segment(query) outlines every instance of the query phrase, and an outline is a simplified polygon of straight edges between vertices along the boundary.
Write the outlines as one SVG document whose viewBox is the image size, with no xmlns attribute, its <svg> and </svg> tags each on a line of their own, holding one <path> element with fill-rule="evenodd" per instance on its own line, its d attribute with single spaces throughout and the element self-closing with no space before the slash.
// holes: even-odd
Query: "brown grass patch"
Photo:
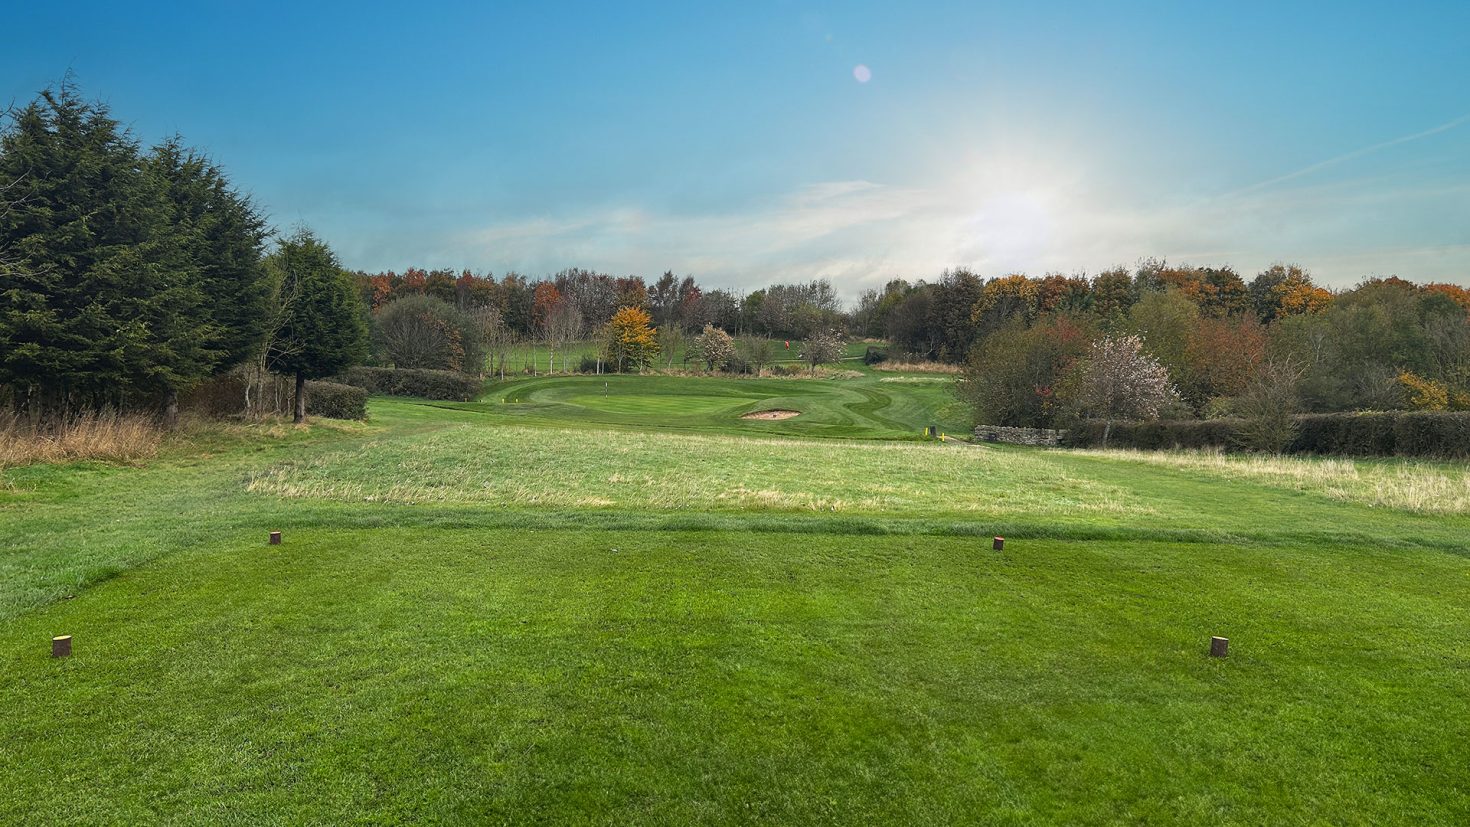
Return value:
<svg viewBox="0 0 1470 827">
<path fill-rule="evenodd" d="M 931 373 L 957 375 L 963 372 L 962 366 L 952 364 L 928 361 L 918 362 L 906 362 L 886 361 L 873 365 L 874 371 L 889 372 L 916 373 Z"/>
<path fill-rule="evenodd" d="M 35 427 L 9 414 L 0 415 L 0 468 L 40 463 L 56 463 L 83 460 L 135 463 L 155 455 L 164 437 L 164 431 L 151 416 L 105 412 L 74 415 L 49 426 Z"/>
<path fill-rule="evenodd" d="M 1447 515 L 1470 514 L 1470 470 L 1453 465 L 1411 461 L 1385 461 L 1270 455 L 1227 454 L 1219 450 L 1169 451 L 1110 450 L 1072 451 L 1077 455 L 1106 457 L 1210 474 L 1224 479 L 1253 481 L 1279 488 L 1320 494 L 1335 500 L 1422 514 Z"/>
</svg>

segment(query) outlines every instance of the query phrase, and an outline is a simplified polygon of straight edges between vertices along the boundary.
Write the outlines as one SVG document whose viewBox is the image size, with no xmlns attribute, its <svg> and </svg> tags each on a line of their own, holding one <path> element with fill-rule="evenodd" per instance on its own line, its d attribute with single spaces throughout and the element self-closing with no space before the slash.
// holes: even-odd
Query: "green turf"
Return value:
<svg viewBox="0 0 1470 827">
<path fill-rule="evenodd" d="M 373 399 L 370 427 L 195 438 L 139 469 L 83 464 L 6 471 L 0 514 L 0 823 L 699 822 L 1462 824 L 1470 820 L 1470 519 L 1380 507 L 1278 484 L 1067 452 L 890 441 L 860 391 L 890 393 L 899 437 L 944 403 L 921 383 L 616 377 L 619 393 L 591 378 L 517 381 L 468 406 Z M 784 399 L 801 402 L 824 432 L 865 439 L 806 439 L 797 419 L 753 429 L 731 416 Z M 48 638 L 74 634 L 76 655 L 52 661 Z M 1230 659 L 1205 655 L 1213 634 L 1232 638 Z M 264 544 L 269 529 L 285 531 L 283 547 Z M 993 533 L 1008 536 L 1004 553 L 988 549 Z"/>
<path fill-rule="evenodd" d="M 890 381 L 896 377 L 865 372 L 861 377 L 842 379 L 781 378 L 740 378 L 615 375 L 532 378 L 491 383 L 482 402 L 453 406 L 506 419 L 519 419 L 535 424 L 550 423 L 614 425 L 752 435 L 776 435 L 890 439 L 921 438 L 925 427 L 934 425 L 949 433 L 964 433 L 968 416 L 951 392 L 951 380 L 925 376 L 922 381 L 909 383 Z M 795 409 L 801 416 L 785 420 L 741 420 L 741 414 L 770 409 Z"/>
</svg>

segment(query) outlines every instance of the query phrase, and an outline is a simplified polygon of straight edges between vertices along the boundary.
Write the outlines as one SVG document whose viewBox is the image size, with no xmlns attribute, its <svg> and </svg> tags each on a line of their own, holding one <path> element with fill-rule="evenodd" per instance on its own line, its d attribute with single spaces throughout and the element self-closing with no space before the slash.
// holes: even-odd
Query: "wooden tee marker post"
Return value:
<svg viewBox="0 0 1470 827">
<path fill-rule="evenodd" d="M 279 531 L 271 531 L 269 535 L 269 545 L 280 545 L 282 542 L 282 533 Z"/>
<path fill-rule="evenodd" d="M 998 551 L 1004 550 L 1004 545 L 1005 541 L 1003 537 L 996 536 L 993 540 L 993 550 Z"/>
<path fill-rule="evenodd" d="M 1210 656 L 1219 658 L 1223 658 L 1227 657 L 1229 640 L 1223 637 L 1213 636 L 1210 643 Z"/>
<path fill-rule="evenodd" d="M 72 636 L 68 635 L 52 637 L 52 658 L 59 658 L 69 657 L 71 653 Z"/>
</svg>

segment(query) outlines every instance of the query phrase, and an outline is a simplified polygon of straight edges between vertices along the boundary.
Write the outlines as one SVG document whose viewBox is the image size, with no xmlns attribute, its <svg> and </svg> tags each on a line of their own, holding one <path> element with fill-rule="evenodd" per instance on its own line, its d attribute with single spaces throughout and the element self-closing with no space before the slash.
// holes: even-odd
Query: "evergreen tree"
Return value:
<svg viewBox="0 0 1470 827">
<path fill-rule="evenodd" d="M 0 217 L 0 247 L 12 261 L 0 286 L 0 382 L 11 387 L 18 403 L 40 413 L 121 403 L 129 395 L 165 389 L 191 355 L 192 341 L 179 323 L 179 315 L 200 302 L 180 264 L 177 247 L 170 234 L 157 180 L 145 172 L 136 144 L 100 104 L 84 103 L 69 83 L 56 91 L 48 90 L 15 114 L 0 140 L 0 184 L 6 187 L 12 205 Z"/>
<path fill-rule="evenodd" d="M 301 423 L 305 417 L 305 380 L 327 377 L 364 360 L 367 354 L 368 340 L 364 306 L 350 275 L 341 268 L 334 253 L 308 230 L 302 229 L 281 242 L 270 263 L 280 272 L 281 320 L 279 350 L 270 367 L 273 372 L 296 376 L 294 422 Z"/>
<path fill-rule="evenodd" d="M 172 422 L 179 390 L 246 359 L 259 342 L 265 311 L 261 249 L 265 235 L 263 222 L 245 197 L 232 190 L 222 171 L 171 139 L 144 158 L 135 142 L 101 104 L 84 102 L 69 81 L 13 113 L 0 139 L 0 187 L 7 196 L 0 220 L 0 386 L 9 387 L 14 403 L 39 415 L 162 399 Z"/>
<path fill-rule="evenodd" d="M 198 326 L 213 357 L 208 367 L 216 374 L 248 360 L 260 344 L 269 314 L 268 300 L 270 289 L 263 261 L 268 232 L 265 221 L 249 198 L 234 189 L 221 168 L 174 137 L 155 147 L 149 158 L 150 167 L 166 186 L 173 230 L 195 268 L 198 289 L 207 298 L 206 317 Z"/>
</svg>

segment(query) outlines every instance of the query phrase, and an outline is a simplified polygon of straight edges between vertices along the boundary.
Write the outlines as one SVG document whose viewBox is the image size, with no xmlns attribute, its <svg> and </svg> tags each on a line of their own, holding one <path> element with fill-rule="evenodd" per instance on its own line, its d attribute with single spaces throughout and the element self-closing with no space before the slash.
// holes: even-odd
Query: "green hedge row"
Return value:
<svg viewBox="0 0 1470 827">
<path fill-rule="evenodd" d="M 370 367 L 354 367 L 336 377 L 336 381 L 364 389 L 368 394 L 413 397 L 439 400 L 472 401 L 479 396 L 484 382 L 476 377 L 451 371 L 423 369 L 405 369 Z"/>
<path fill-rule="evenodd" d="M 1314 414 L 1296 416 L 1298 431 L 1287 451 L 1294 453 L 1359 456 L 1404 456 L 1459 459 L 1470 457 L 1470 412 L 1415 411 Z M 1148 450 L 1182 448 L 1232 448 L 1237 445 L 1236 434 L 1240 419 L 1180 421 L 1114 422 L 1109 437 L 1108 446 Z M 1070 429 L 1066 443 L 1080 448 L 1101 446 L 1104 423 L 1095 421 Z"/>
<path fill-rule="evenodd" d="M 367 392 L 362 388 L 334 382 L 322 381 L 308 381 L 306 385 L 307 411 L 308 415 L 337 419 L 362 420 L 367 418 L 366 406 Z"/>
<path fill-rule="evenodd" d="M 1166 420 L 1113 422 L 1108 437 L 1108 447 L 1148 450 L 1163 450 L 1179 448 L 1208 448 L 1233 446 L 1238 420 L 1215 419 L 1211 420 Z M 1068 429 L 1064 444 L 1076 447 L 1102 447 L 1105 424 L 1100 421 L 1090 421 Z"/>
</svg>

